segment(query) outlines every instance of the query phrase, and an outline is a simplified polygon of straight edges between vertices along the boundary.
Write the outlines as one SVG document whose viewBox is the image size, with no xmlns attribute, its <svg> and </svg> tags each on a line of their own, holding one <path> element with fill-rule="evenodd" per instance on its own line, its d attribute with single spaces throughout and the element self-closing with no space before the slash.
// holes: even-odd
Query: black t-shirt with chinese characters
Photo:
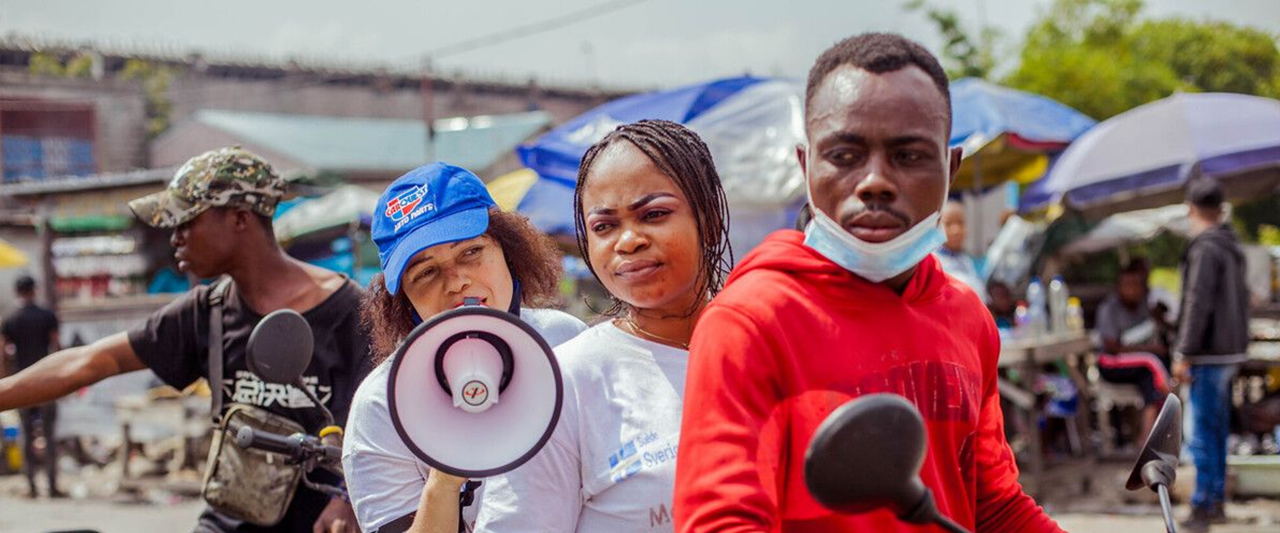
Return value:
<svg viewBox="0 0 1280 533">
<path fill-rule="evenodd" d="M 33 304 L 27 304 L 3 319 L 3 323 L 0 327 L 0 332 L 7 340 L 15 345 L 17 370 L 21 370 L 33 365 L 48 354 L 52 335 L 59 327 L 57 316 L 52 312 Z"/>
<path fill-rule="evenodd" d="M 319 305 L 301 314 L 310 325 L 314 336 L 313 358 L 302 378 L 304 383 L 332 412 L 338 425 L 345 425 L 352 398 L 360 382 L 370 369 L 368 334 L 360 327 L 359 306 L 362 290 L 349 281 Z M 211 311 L 208 293 L 214 286 L 202 286 L 189 291 L 128 332 L 129 342 L 141 361 L 169 385 L 182 389 L 208 374 L 209 323 Z M 250 333 L 263 316 L 243 304 L 236 286 L 232 282 L 223 305 L 223 390 L 224 410 L 232 403 L 251 404 L 298 422 L 312 435 L 324 426 L 324 417 L 303 392 L 291 386 L 266 383 L 249 371 L 247 364 L 247 346 Z M 310 531 L 315 520 L 328 502 L 328 496 L 300 485 L 289 510 L 280 524 L 271 528 L 261 528 L 207 512 L 200 522 L 225 531 Z M 311 479 L 331 483 L 338 480 L 317 469 L 310 474 Z"/>
</svg>

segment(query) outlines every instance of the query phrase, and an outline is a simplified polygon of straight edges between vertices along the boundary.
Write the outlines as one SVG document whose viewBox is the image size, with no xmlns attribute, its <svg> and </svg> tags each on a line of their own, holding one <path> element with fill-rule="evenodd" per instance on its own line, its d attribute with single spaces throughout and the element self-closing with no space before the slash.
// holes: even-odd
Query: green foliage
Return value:
<svg viewBox="0 0 1280 533">
<path fill-rule="evenodd" d="M 36 52 L 31 55 L 29 62 L 28 70 L 33 74 L 42 75 L 61 76 L 65 75 L 65 69 L 60 58 L 54 54 L 42 52 Z"/>
<path fill-rule="evenodd" d="M 1002 37 L 997 29 L 990 27 L 980 28 L 976 37 L 971 36 L 963 27 L 956 12 L 952 10 L 946 10 L 927 4 L 925 0 L 909 0 L 904 7 L 907 11 L 923 13 L 928 19 L 936 25 L 945 42 L 942 52 L 942 61 L 949 77 L 954 80 L 965 77 L 988 78 L 997 65 L 993 51 L 994 44 Z"/>
<path fill-rule="evenodd" d="M 1006 85 L 1048 96 L 1073 107 L 1099 121 L 1176 92 L 1220 91 L 1280 97 L 1280 56 L 1275 35 L 1222 22 L 1173 19 L 1138 21 L 1142 6 L 1141 0 L 1057 0 L 1026 36 L 1018 67 L 1004 81 Z"/>
<path fill-rule="evenodd" d="M 36 52 L 31 55 L 27 69 L 34 74 L 74 78 L 87 78 L 92 76 L 94 57 L 88 53 L 79 53 L 64 62 L 59 54 L 48 52 Z"/>
<path fill-rule="evenodd" d="M 77 54 L 68 61 L 65 67 L 65 74 L 67 77 L 84 78 L 88 78 L 92 76 L 92 72 L 94 61 L 93 55 L 87 54 Z"/>
<path fill-rule="evenodd" d="M 1248 202 L 1233 206 L 1231 216 L 1233 226 L 1244 241 L 1267 244 L 1262 228 L 1266 226 L 1280 227 L 1280 199 L 1274 195 L 1254 201 Z"/>
<path fill-rule="evenodd" d="M 1259 225 L 1258 231 L 1259 235 L 1258 239 L 1258 243 L 1265 246 L 1280 246 L 1280 227 L 1267 224 Z"/>
<path fill-rule="evenodd" d="M 1177 268 L 1181 260 L 1181 256 L 1188 242 L 1186 238 L 1178 234 L 1166 231 L 1161 233 L 1152 239 L 1129 247 L 1131 257 L 1145 257 L 1153 267 Z"/>
<path fill-rule="evenodd" d="M 141 80 L 147 100 L 146 111 L 148 119 L 148 139 L 154 139 L 170 127 L 172 105 L 167 93 L 176 72 L 168 66 L 158 65 L 137 58 L 128 60 L 119 75 L 123 79 Z"/>
</svg>

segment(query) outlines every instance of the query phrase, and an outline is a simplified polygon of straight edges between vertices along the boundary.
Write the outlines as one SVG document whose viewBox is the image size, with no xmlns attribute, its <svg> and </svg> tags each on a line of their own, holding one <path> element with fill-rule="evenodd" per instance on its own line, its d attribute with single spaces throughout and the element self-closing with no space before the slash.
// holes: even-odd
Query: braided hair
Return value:
<svg viewBox="0 0 1280 533">
<path fill-rule="evenodd" d="M 729 207 L 710 150 L 696 133 L 680 124 L 664 120 L 643 120 L 619 126 L 587 150 L 581 162 L 574 194 L 574 218 L 577 243 L 581 254 L 596 280 L 600 278 L 590 260 L 582 198 L 588 174 L 597 157 L 610 146 L 621 141 L 629 142 L 647 156 L 659 170 L 674 182 L 690 203 L 696 224 L 702 261 L 698 271 L 697 287 L 701 296 L 687 313 L 692 314 L 702 302 L 718 293 L 733 264 L 733 255 L 729 239 Z M 602 314 L 618 315 L 624 308 L 624 303 L 615 299 L 613 306 Z"/>
</svg>

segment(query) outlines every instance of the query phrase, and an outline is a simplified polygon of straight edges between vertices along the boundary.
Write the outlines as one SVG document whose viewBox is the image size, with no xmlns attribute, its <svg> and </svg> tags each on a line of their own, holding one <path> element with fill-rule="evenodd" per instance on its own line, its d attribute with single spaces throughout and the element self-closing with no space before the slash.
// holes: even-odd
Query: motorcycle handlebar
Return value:
<svg viewBox="0 0 1280 533">
<path fill-rule="evenodd" d="M 282 455 L 293 461 L 300 461 L 310 458 L 314 458 L 325 463 L 339 463 L 341 459 L 341 449 L 335 446 L 322 444 L 318 438 L 302 434 L 296 434 L 289 436 L 284 436 L 242 425 L 236 432 L 235 439 L 236 444 L 243 448 L 259 449 L 271 453 Z"/>
<path fill-rule="evenodd" d="M 249 449 L 256 449 L 285 456 L 293 460 L 299 460 L 303 458 L 302 435 L 290 436 L 283 436 L 268 432 L 256 430 L 247 426 L 241 426 L 235 434 L 235 443 L 242 448 Z"/>
</svg>

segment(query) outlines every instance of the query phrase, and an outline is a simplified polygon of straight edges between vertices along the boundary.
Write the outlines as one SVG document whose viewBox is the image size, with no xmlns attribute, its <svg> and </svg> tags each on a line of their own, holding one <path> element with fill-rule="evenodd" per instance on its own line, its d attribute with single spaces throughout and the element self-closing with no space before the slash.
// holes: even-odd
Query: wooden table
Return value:
<svg viewBox="0 0 1280 533">
<path fill-rule="evenodd" d="M 1045 464 L 1042 446 L 1042 437 L 1038 421 L 1039 413 L 1034 387 L 1042 365 L 1061 361 L 1067 363 L 1068 372 L 1075 383 L 1079 392 L 1078 414 L 1075 419 L 1080 436 L 1080 445 L 1086 456 L 1090 456 L 1089 396 L 1084 357 L 1093 350 L 1093 345 L 1086 332 L 1070 332 L 1058 334 L 1048 334 L 1025 338 L 1003 340 L 998 365 L 1002 369 L 1016 368 L 1020 374 L 1021 386 L 999 377 L 998 385 L 1001 395 L 1015 405 L 1024 416 L 1029 433 L 1028 452 L 1021 458 L 1026 466 L 1024 488 L 1030 493 L 1038 492 L 1043 478 Z"/>
</svg>

